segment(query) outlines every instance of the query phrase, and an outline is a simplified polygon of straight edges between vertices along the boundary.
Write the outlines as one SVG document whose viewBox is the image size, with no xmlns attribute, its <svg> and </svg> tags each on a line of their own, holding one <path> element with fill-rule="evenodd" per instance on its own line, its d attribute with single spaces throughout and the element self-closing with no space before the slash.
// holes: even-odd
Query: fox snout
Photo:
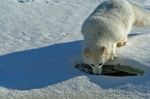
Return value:
<svg viewBox="0 0 150 99">
<path fill-rule="evenodd" d="M 83 61 L 86 65 L 87 64 L 92 67 L 94 75 L 95 74 L 101 74 L 102 72 L 102 66 L 108 61 L 109 57 L 110 56 L 107 48 L 105 47 L 101 47 L 96 49 L 95 47 L 94 49 L 90 48 L 85 48 L 83 51 Z"/>
<path fill-rule="evenodd" d="M 97 65 L 91 64 L 92 70 L 94 74 L 101 74 L 102 73 L 102 69 L 103 63 L 101 63 Z"/>
</svg>

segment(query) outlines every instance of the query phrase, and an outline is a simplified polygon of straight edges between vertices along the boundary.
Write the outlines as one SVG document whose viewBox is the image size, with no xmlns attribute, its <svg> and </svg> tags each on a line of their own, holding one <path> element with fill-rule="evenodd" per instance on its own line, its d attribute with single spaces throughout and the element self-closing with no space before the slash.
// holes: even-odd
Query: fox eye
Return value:
<svg viewBox="0 0 150 99">
<path fill-rule="evenodd" d="M 100 63 L 99 66 L 103 65 L 104 64 Z"/>
<path fill-rule="evenodd" d="M 93 65 L 92 63 L 91 66 L 95 67 L 94 63 Z"/>
</svg>

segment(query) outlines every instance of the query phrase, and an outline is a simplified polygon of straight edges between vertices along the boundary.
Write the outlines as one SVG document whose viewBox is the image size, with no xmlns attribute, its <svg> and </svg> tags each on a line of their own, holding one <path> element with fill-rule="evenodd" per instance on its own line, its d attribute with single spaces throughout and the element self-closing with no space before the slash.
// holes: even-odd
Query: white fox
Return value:
<svg viewBox="0 0 150 99">
<path fill-rule="evenodd" d="M 150 14 L 143 11 L 137 5 L 133 4 L 126 0 L 108 0 L 110 1 L 105 1 L 97 7 L 95 11 L 87 18 L 83 24 L 82 29 L 82 31 L 81 31 L 84 37 L 83 54 L 83 62 L 90 65 L 93 69 L 94 74 L 99 74 L 103 71 L 102 70 L 101 66 L 109 60 L 113 60 L 116 56 L 117 58 L 116 53 L 115 51 L 116 47 L 120 47 L 126 45 L 127 41 L 127 38 L 128 34 L 134 25 L 137 26 L 150 26 Z"/>
</svg>

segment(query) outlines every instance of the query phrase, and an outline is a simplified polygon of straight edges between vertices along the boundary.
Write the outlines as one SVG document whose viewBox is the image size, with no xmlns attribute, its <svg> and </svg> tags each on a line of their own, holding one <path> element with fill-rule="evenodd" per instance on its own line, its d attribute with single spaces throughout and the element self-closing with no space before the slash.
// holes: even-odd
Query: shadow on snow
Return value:
<svg viewBox="0 0 150 99">
<path fill-rule="evenodd" d="M 18 52 L 13 53 L 1 56 L 0 57 L 0 85 L 5 87 L 8 88 L 21 90 L 25 90 L 29 89 L 46 87 L 46 86 L 54 84 L 79 76 L 80 73 L 72 66 L 70 66 L 70 59 L 75 56 L 73 55 L 80 54 L 79 52 L 81 51 L 81 41 L 78 41 L 74 42 L 60 44 L 56 44 L 46 47 L 35 49 Z"/>
</svg>

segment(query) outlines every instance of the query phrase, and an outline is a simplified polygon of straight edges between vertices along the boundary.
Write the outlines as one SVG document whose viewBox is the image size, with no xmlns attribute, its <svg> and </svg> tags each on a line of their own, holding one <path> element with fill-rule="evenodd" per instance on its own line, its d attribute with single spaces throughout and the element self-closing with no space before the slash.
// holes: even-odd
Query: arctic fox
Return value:
<svg viewBox="0 0 150 99">
<path fill-rule="evenodd" d="M 90 65 L 93 69 L 93 72 L 96 74 L 100 74 L 102 69 L 101 66 L 109 60 L 112 60 L 116 58 L 116 53 L 115 51 L 116 47 L 120 47 L 126 45 L 127 41 L 128 41 L 127 38 L 128 34 L 134 25 L 137 26 L 150 26 L 150 14 L 143 11 L 137 5 L 133 4 L 126 0 L 108 0 L 110 1 L 105 1 L 97 7 L 93 13 L 87 18 L 83 24 L 82 29 L 82 33 L 84 38 L 83 53 L 83 62 Z"/>
</svg>

